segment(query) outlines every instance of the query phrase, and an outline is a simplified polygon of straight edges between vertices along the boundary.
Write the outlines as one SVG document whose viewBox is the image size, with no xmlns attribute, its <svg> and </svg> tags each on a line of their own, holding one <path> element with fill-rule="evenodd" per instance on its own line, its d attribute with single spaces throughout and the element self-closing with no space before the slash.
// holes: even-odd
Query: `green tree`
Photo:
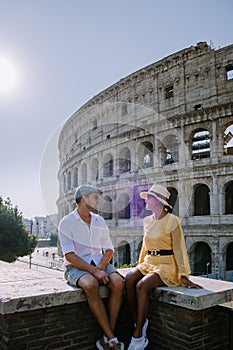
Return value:
<svg viewBox="0 0 233 350">
<path fill-rule="evenodd" d="M 17 206 L 13 207 L 9 198 L 5 202 L 0 196 L 0 260 L 8 262 L 13 262 L 20 256 L 24 256 L 32 253 L 37 245 L 37 238 L 29 233 L 25 228 L 22 221 L 22 213 L 18 210 Z"/>
</svg>

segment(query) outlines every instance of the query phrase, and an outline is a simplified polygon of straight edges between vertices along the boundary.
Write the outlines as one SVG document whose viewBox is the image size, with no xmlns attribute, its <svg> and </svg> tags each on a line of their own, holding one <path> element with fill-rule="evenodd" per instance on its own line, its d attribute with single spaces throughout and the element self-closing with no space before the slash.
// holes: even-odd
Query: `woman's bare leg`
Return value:
<svg viewBox="0 0 233 350">
<path fill-rule="evenodd" d="M 137 304 L 137 318 L 135 332 L 134 330 L 133 337 L 136 338 L 140 338 L 142 335 L 142 329 L 146 319 L 148 311 L 149 301 L 149 292 L 150 290 L 159 286 L 164 285 L 158 274 L 154 273 L 155 274 L 150 274 L 146 275 L 138 282 L 136 286 Z"/>
<path fill-rule="evenodd" d="M 135 323 L 137 319 L 137 310 L 138 306 L 137 303 L 136 286 L 138 282 L 143 276 L 143 275 L 138 269 L 134 268 L 126 275 L 126 289 L 128 302 L 132 313 L 133 318 Z"/>
</svg>

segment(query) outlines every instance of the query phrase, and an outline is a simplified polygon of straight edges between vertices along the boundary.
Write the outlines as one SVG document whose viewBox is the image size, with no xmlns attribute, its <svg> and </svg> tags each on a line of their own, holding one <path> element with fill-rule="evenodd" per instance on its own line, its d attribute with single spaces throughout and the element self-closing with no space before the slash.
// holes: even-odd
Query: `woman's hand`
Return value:
<svg viewBox="0 0 233 350">
<path fill-rule="evenodd" d="M 203 287 L 197 284 L 196 284 L 190 280 L 185 276 L 183 276 L 181 277 L 182 285 L 187 288 L 191 288 L 202 289 Z"/>
</svg>

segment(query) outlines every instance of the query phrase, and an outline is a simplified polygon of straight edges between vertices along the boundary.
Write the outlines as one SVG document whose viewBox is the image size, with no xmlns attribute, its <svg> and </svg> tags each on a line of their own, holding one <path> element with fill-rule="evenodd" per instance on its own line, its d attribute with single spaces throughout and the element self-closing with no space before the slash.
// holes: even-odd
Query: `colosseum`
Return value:
<svg viewBox="0 0 233 350">
<path fill-rule="evenodd" d="M 142 241 L 143 231 L 143 217 L 148 214 L 138 193 L 154 184 L 161 184 L 167 187 L 171 193 L 170 202 L 174 208 L 173 213 L 179 216 L 182 222 L 193 275 L 206 275 L 213 278 L 233 280 L 233 48 L 233 44 L 216 50 L 205 42 L 202 42 L 172 54 L 129 75 L 93 97 L 68 119 L 61 131 L 58 144 L 60 166 L 58 174 L 59 186 L 59 196 L 57 203 L 59 220 L 74 209 L 74 191 L 78 185 L 86 183 L 98 186 L 103 192 L 99 213 L 107 220 L 115 250 L 113 261 L 116 267 L 137 262 Z"/>
</svg>

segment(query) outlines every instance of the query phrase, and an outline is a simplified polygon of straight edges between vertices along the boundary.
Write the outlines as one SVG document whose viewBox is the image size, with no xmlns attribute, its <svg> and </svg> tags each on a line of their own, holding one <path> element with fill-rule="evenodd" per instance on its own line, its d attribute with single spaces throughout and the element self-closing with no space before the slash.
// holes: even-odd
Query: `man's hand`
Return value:
<svg viewBox="0 0 233 350">
<path fill-rule="evenodd" d="M 100 285 L 107 285 L 109 281 L 109 278 L 106 272 L 97 268 L 95 272 L 93 274 L 95 278 L 99 281 Z"/>
</svg>

